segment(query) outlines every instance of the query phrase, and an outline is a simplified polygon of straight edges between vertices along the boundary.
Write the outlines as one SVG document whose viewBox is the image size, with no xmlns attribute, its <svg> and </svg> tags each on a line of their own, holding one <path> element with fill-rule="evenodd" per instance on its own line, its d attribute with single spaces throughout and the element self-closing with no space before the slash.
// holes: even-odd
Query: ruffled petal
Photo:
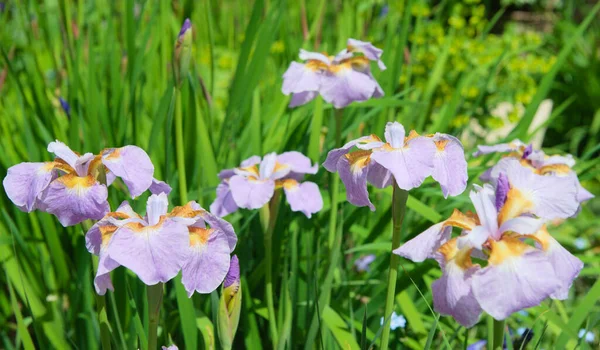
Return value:
<svg viewBox="0 0 600 350">
<path fill-rule="evenodd" d="M 401 189 L 408 190 L 420 186 L 423 182 L 433 171 L 433 160 L 436 150 L 436 148 L 432 140 L 424 137 L 417 137 L 408 141 L 406 145 L 399 149 L 391 149 L 383 147 L 372 151 L 371 159 L 387 169 L 393 174 L 397 184 Z"/>
<path fill-rule="evenodd" d="M 515 151 L 522 147 L 527 146 L 521 141 L 516 139 L 509 143 L 505 143 L 494 145 L 477 145 L 477 151 L 473 153 L 473 156 L 476 157 L 487 154 L 501 152 L 501 153 Z"/>
<path fill-rule="evenodd" d="M 170 186 L 165 182 L 154 178 L 153 177 L 151 186 L 149 187 L 149 191 L 153 194 L 157 194 L 164 193 L 168 196 L 172 190 L 171 186 Z"/>
<path fill-rule="evenodd" d="M 160 282 L 165 283 L 177 275 L 183 265 L 187 261 L 190 241 L 187 226 L 170 219 L 163 219 L 157 225 L 144 227 L 140 225 L 132 224 L 125 225 L 116 231 L 106 249 L 108 256 L 121 265 L 126 267 L 132 271 L 147 285 L 153 285 Z"/>
<path fill-rule="evenodd" d="M 499 321 L 508 317 L 513 313 L 539 304 L 560 288 L 561 284 L 554 271 L 553 266 L 544 252 L 533 248 L 515 238 L 504 238 L 500 241 L 491 241 L 491 253 L 488 266 L 478 271 L 473 278 L 473 292 L 482 309 Z"/>
<path fill-rule="evenodd" d="M 350 67 L 342 67 L 336 72 L 323 75 L 321 81 L 322 83 L 320 91 L 321 95 L 326 102 L 332 103 L 335 108 L 343 108 L 353 102 L 360 102 L 369 100 L 375 92 L 376 88 L 376 83 L 366 74 L 354 70 Z"/>
<path fill-rule="evenodd" d="M 430 227 L 426 230 L 393 251 L 393 253 L 416 262 L 421 262 L 428 258 L 433 258 L 436 251 L 451 238 L 452 226 L 445 226 L 445 222 L 441 222 Z"/>
<path fill-rule="evenodd" d="M 136 197 L 140 195 L 152 185 L 153 179 L 154 167 L 149 157 L 145 151 L 136 146 L 124 146 L 126 147 L 105 150 L 102 155 L 102 163 L 113 173 L 124 181 L 132 197 Z"/>
<path fill-rule="evenodd" d="M 4 188 L 9 199 L 21 210 L 26 212 L 30 212 L 37 209 L 38 201 L 39 196 L 56 176 L 54 169 L 53 162 L 45 163 L 21 163 L 13 166 L 8 169 L 7 174 L 3 181 Z"/>
<path fill-rule="evenodd" d="M 196 292 L 204 294 L 210 293 L 218 288 L 225 278 L 230 266 L 230 250 L 228 242 L 223 231 L 211 229 L 196 229 L 190 228 L 190 234 L 188 252 L 188 257 L 182 268 L 182 282 L 187 292 L 189 298 Z"/>
<path fill-rule="evenodd" d="M 285 192 L 287 200 L 293 212 L 299 211 L 306 215 L 309 219 L 313 214 L 319 212 L 323 207 L 323 200 L 318 186 L 312 182 L 307 182 L 299 183 L 295 180 L 289 179 L 284 182 L 283 188 Z"/>
<path fill-rule="evenodd" d="M 433 139 L 437 150 L 433 159 L 434 168 L 432 174 L 433 179 L 437 181 L 440 185 L 445 198 L 449 195 L 454 196 L 461 194 L 466 188 L 468 178 L 467 169 L 467 163 L 465 159 L 463 146 L 458 139 L 452 136 L 444 134 L 436 133 Z"/>
<path fill-rule="evenodd" d="M 229 185 L 228 181 L 222 181 L 217 187 L 216 194 L 216 198 L 210 206 L 210 211 L 219 217 L 223 217 L 238 210 L 238 206 L 233 198 Z"/>
<path fill-rule="evenodd" d="M 246 178 L 238 175 L 232 176 L 229 181 L 229 185 L 232 196 L 237 206 L 242 208 L 251 209 L 256 209 L 260 208 L 269 202 L 274 193 L 275 187 L 275 182 L 271 180 L 259 180 Z"/>
<path fill-rule="evenodd" d="M 386 142 L 394 149 L 398 149 L 403 148 L 406 134 L 405 129 L 401 123 L 395 122 L 388 122 L 386 125 L 384 134 Z"/>
<path fill-rule="evenodd" d="M 67 174 L 53 181 L 41 195 L 40 199 L 43 206 L 43 210 L 56 216 L 61 223 L 65 227 L 74 225 L 88 219 L 99 220 L 103 218 L 110 210 L 107 198 L 108 195 L 106 186 L 99 184 L 92 176 L 80 177 L 73 174 Z"/>
<path fill-rule="evenodd" d="M 312 164 L 310 158 L 297 151 L 291 151 L 289 152 L 285 152 L 277 156 L 277 162 L 284 164 L 290 167 L 292 173 L 301 174 L 316 174 L 318 170 L 318 164 Z"/>
<path fill-rule="evenodd" d="M 370 42 L 366 42 L 350 38 L 349 38 L 347 42 L 347 46 L 349 47 L 346 49 L 350 52 L 360 52 L 364 54 L 369 60 L 377 62 L 379 67 L 382 71 L 386 69 L 386 65 L 382 62 L 381 57 L 383 53 L 383 50 L 373 46 Z"/>
</svg>

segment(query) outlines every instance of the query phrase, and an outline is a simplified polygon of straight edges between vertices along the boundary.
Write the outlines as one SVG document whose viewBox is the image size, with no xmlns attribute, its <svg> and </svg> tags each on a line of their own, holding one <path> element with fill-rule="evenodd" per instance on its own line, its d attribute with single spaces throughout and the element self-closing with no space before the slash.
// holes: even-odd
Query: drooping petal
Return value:
<svg viewBox="0 0 600 350">
<path fill-rule="evenodd" d="M 92 176 L 80 177 L 73 174 L 67 174 L 53 181 L 41 195 L 40 199 L 45 211 L 56 216 L 64 227 L 71 226 L 79 223 L 87 219 L 98 220 L 102 219 L 110 210 L 107 198 L 108 195 L 106 186 L 99 184 Z"/>
<path fill-rule="evenodd" d="M 539 305 L 545 299 L 555 292 L 561 285 L 548 258 L 544 252 L 533 248 L 515 238 L 504 238 L 500 241 L 491 241 L 491 253 L 488 266 L 478 271 L 473 278 L 473 292 L 482 309 L 498 320 L 503 320 L 513 313 L 523 309 Z"/>
<path fill-rule="evenodd" d="M 555 273 L 561 284 L 559 288 L 549 296 L 554 299 L 564 300 L 568 298 L 569 291 L 574 279 L 578 276 L 584 265 L 582 261 L 573 255 L 568 251 L 557 241 L 549 234 L 545 227 L 532 236 L 540 242 L 542 250 L 544 251 L 553 267 Z"/>
<path fill-rule="evenodd" d="M 188 252 L 188 257 L 182 268 L 182 282 L 190 298 L 195 291 L 203 294 L 210 293 L 219 287 L 225 278 L 230 266 L 230 250 L 227 238 L 221 230 L 197 228 L 190 227 Z"/>
<path fill-rule="evenodd" d="M 111 258 L 103 251 L 100 255 L 100 258 L 98 263 L 98 267 L 94 281 L 94 285 L 96 292 L 100 295 L 104 295 L 107 290 L 115 291 L 110 278 L 110 272 L 120 266 L 118 263 Z"/>
<path fill-rule="evenodd" d="M 395 149 L 399 149 L 403 147 L 406 134 L 405 130 L 402 124 L 395 122 L 388 122 L 386 125 L 384 134 L 386 142 L 390 144 L 391 147 Z"/>
<path fill-rule="evenodd" d="M 515 151 L 522 147 L 527 146 L 521 141 L 516 139 L 511 142 L 493 145 L 487 146 L 489 145 L 477 145 L 478 150 L 472 154 L 476 157 L 487 154 L 501 152 L 501 153 Z"/>
<path fill-rule="evenodd" d="M 433 139 L 436 146 L 436 152 L 433 161 L 434 166 L 432 174 L 433 179 L 437 181 L 440 185 L 445 198 L 449 195 L 454 196 L 461 194 L 466 188 L 468 178 L 467 169 L 467 163 L 465 159 L 463 146 L 458 139 L 452 136 L 444 134 L 436 133 Z"/>
<path fill-rule="evenodd" d="M 381 147 L 383 144 L 380 139 L 380 138 L 375 135 L 371 135 L 367 136 L 364 136 L 354 140 L 347 142 L 343 147 L 334 149 L 329 151 L 326 159 L 323 165 L 329 172 L 337 172 L 337 165 L 339 158 L 347 154 L 352 147 L 356 146 L 361 149 L 366 150 Z"/>
<path fill-rule="evenodd" d="M 375 162 L 371 162 L 368 167 L 367 181 L 376 187 L 381 189 L 392 185 L 392 179 L 393 181 L 392 173 L 387 169 Z"/>
<path fill-rule="evenodd" d="M 327 65 L 331 63 L 330 59 L 325 55 L 321 53 L 314 52 L 310 52 L 303 49 L 300 49 L 299 53 L 299 57 L 300 59 L 305 61 L 310 60 L 315 60 Z"/>
<path fill-rule="evenodd" d="M 170 186 L 165 182 L 154 178 L 153 177 L 151 186 L 149 187 L 149 191 L 153 194 L 157 194 L 164 193 L 168 195 L 169 195 L 172 190 L 171 186 Z"/>
<path fill-rule="evenodd" d="M 433 258 L 435 252 L 445 243 L 451 238 L 452 226 L 445 226 L 445 221 L 434 225 L 394 250 L 393 253 L 416 262 L 421 262 L 429 258 Z"/>
<path fill-rule="evenodd" d="M 299 183 L 295 180 L 289 179 L 284 182 L 283 188 L 285 192 L 287 200 L 291 207 L 292 211 L 299 211 L 305 214 L 309 218 L 311 218 L 312 214 L 319 212 L 323 207 L 323 200 L 318 186 L 312 182 L 307 182 Z"/>
<path fill-rule="evenodd" d="M 112 235 L 118 227 L 111 218 L 119 219 L 140 218 L 138 214 L 135 213 L 127 201 L 123 201 L 114 213 L 109 213 L 104 217 L 93 225 L 86 233 L 85 240 L 86 238 L 86 247 L 89 252 L 95 255 L 100 255 L 101 248 L 104 243 L 105 246 Z"/>
<path fill-rule="evenodd" d="M 317 66 L 308 64 L 303 64 L 296 62 L 292 62 L 283 76 L 283 80 L 282 91 L 285 95 L 302 93 L 307 92 L 316 92 L 319 90 L 321 74 Z"/>
<path fill-rule="evenodd" d="M 297 151 L 291 151 L 289 152 L 285 152 L 277 156 L 277 162 L 290 166 L 292 173 L 301 174 L 316 174 L 318 170 L 318 164 L 312 164 L 310 158 Z"/>
<path fill-rule="evenodd" d="M 293 92 L 292 97 L 288 106 L 290 108 L 292 108 L 303 105 L 308 103 L 318 96 L 318 92 L 316 91 L 305 91 L 307 92 L 294 93 Z"/>
<path fill-rule="evenodd" d="M 260 208 L 269 202 L 274 193 L 275 187 L 275 182 L 271 180 L 259 180 L 235 175 L 229 179 L 229 186 L 233 199 L 238 207 L 249 209 L 256 209 Z"/>
<path fill-rule="evenodd" d="M 30 212 L 37 209 L 38 199 L 39 196 L 56 176 L 56 171 L 53 170 L 54 166 L 52 161 L 45 163 L 21 163 L 13 166 L 8 169 L 7 174 L 3 181 L 3 186 L 9 199 L 21 210 L 26 212 Z"/>
<path fill-rule="evenodd" d="M 326 102 L 332 103 L 335 108 L 343 108 L 353 102 L 360 102 L 369 100 L 375 92 L 377 86 L 371 78 L 366 74 L 354 70 L 350 67 L 341 66 L 335 73 L 328 73 L 323 75 L 321 79 L 322 84 L 320 90 L 321 95 Z"/>
<path fill-rule="evenodd" d="M 476 187 L 476 189 L 470 192 L 470 198 L 476 210 L 480 222 L 487 232 L 488 235 L 492 236 L 496 235 L 498 228 L 498 214 L 496 210 L 494 194 L 490 187 Z"/>
<path fill-rule="evenodd" d="M 377 62 L 379 67 L 382 71 L 386 69 L 385 64 L 381 61 L 381 57 L 383 53 L 383 50 L 378 48 L 374 46 L 369 42 L 360 41 L 355 39 L 350 38 L 347 42 L 348 49 L 346 49 L 350 52 L 360 52 L 364 54 L 369 60 Z"/>
<path fill-rule="evenodd" d="M 579 181 L 578 179 L 577 181 L 577 200 L 580 204 L 581 203 L 585 202 L 595 197 L 593 194 L 583 187 Z"/>
<path fill-rule="evenodd" d="M 481 308 L 474 296 L 472 289 L 472 280 L 475 273 L 480 270 L 480 265 L 472 265 L 469 253 L 470 249 L 458 250 L 455 238 L 442 246 L 439 253 L 436 253 L 436 257 L 443 271 L 442 277 L 432 283 L 432 291 L 435 311 L 445 315 L 449 315 L 453 317 L 462 325 L 466 327 L 471 327 L 477 323 L 482 312 Z"/>
<path fill-rule="evenodd" d="M 348 202 L 358 207 L 367 206 L 373 211 L 375 210 L 375 206 L 371 203 L 367 189 L 367 184 L 368 166 L 371 161 L 369 157 L 369 151 L 356 151 L 339 158 L 337 168 L 340 177 L 346 188 L 346 195 Z"/>
<path fill-rule="evenodd" d="M 542 218 L 548 219 L 567 218 L 574 214 L 578 208 L 576 183 L 570 177 L 548 176 L 537 175 L 523 166 L 516 160 L 510 158 L 506 172 L 511 188 L 508 193 L 507 200 L 501 212 L 502 221 L 517 216 L 522 213 L 532 213 Z"/>
<path fill-rule="evenodd" d="M 210 211 L 219 217 L 222 217 L 234 212 L 239 208 L 233 198 L 229 185 L 228 181 L 222 181 L 217 187 L 216 193 L 216 198 L 210 206 Z"/>
<path fill-rule="evenodd" d="M 384 147 L 374 150 L 370 158 L 390 171 L 394 176 L 395 181 L 401 189 L 408 190 L 420 186 L 423 182 L 433 171 L 433 159 L 435 155 L 436 148 L 432 140 L 425 137 L 417 137 L 408 141 L 406 145 L 399 149 L 392 149 Z"/>
<path fill-rule="evenodd" d="M 200 208 L 200 216 L 205 222 L 209 224 L 211 228 L 219 230 L 223 232 L 227 240 L 231 253 L 235 249 L 237 242 L 237 236 L 232 225 L 228 222 L 213 214 Z"/>
<path fill-rule="evenodd" d="M 149 188 L 152 184 L 153 179 L 154 167 L 149 157 L 145 151 L 136 146 L 124 146 L 126 147 L 109 149 L 105 150 L 102 155 L 102 162 L 112 173 L 121 178 L 126 185 L 132 197 L 136 197 L 140 195 Z"/>
<path fill-rule="evenodd" d="M 164 218 L 156 225 L 147 227 L 137 224 L 127 224 L 116 231 L 106 249 L 108 256 L 121 265 L 126 267 L 132 271 L 147 285 L 153 285 L 160 282 L 164 283 L 176 276 L 188 257 L 190 240 L 187 226 L 169 218 Z"/>
</svg>

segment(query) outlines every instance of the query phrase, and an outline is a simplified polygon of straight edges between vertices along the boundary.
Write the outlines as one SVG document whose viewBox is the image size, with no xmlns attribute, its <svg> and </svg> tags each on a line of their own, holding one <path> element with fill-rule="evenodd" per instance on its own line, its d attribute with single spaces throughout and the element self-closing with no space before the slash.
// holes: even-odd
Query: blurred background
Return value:
<svg viewBox="0 0 600 350">
<path fill-rule="evenodd" d="M 518 138 L 544 147 L 548 153 L 572 153 L 577 159 L 576 169 L 584 187 L 600 195 L 600 5 L 595 0 L 402 0 L 385 2 L 376 0 L 126 1 L 9 0 L 0 3 L 0 175 L 4 177 L 8 168 L 18 162 L 51 160 L 45 146 L 56 138 L 81 153 L 134 144 L 146 149 L 156 166 L 155 177 L 167 181 L 174 189 L 169 202 L 179 204 L 178 178 L 183 169 L 176 167 L 173 116 L 175 108 L 183 113 L 187 195 L 207 209 L 214 197 L 218 171 L 235 166 L 249 156 L 297 149 L 321 164 L 334 144 L 333 108 L 320 99 L 293 110 L 286 107 L 290 99 L 281 93 L 282 75 L 301 49 L 334 54 L 344 48 L 347 38 L 369 41 L 384 50 L 383 59 L 388 69 L 382 73 L 373 65 L 373 73 L 386 93 L 384 98 L 350 105 L 344 111 L 342 136 L 348 139 L 372 133 L 382 136 L 386 121 L 396 120 L 421 133 L 444 132 L 460 137 L 468 157 L 470 183 L 474 183 L 493 159 L 471 159 L 476 144 L 491 144 Z M 286 348 L 357 348 L 379 343 L 391 236 L 391 189 L 370 191 L 376 212 L 343 204 L 341 259 L 328 280 L 329 177 L 322 168 L 311 180 L 319 183 L 326 205 L 311 221 L 282 205 L 275 232 L 276 303 Z M 99 347 L 92 264 L 81 227 L 64 228 L 48 213 L 21 213 L 1 191 L 0 204 L 0 348 L 17 349 L 32 343 L 39 349 L 95 349 Z M 551 301 L 513 316 L 508 323 L 514 348 L 598 348 L 600 335 L 600 222 L 600 201 L 597 197 L 586 204 L 578 217 L 550 230 L 557 239 L 586 264 L 567 301 Z M 416 264 L 403 259 L 397 289 L 396 313 L 404 319 L 392 332 L 393 348 L 459 348 L 487 338 L 488 317 L 468 331 L 448 317 L 438 318 L 431 310 L 431 282 L 441 274 L 436 262 Z M 243 308 L 235 348 L 269 348 L 263 285 L 265 267 L 261 225 L 256 211 L 241 211 L 227 217 L 236 228 L 243 285 Z M 161 316 L 159 341 L 187 349 L 219 347 L 215 316 L 219 291 L 189 299 L 173 282 L 168 284 Z M 144 285 L 123 268 L 112 273 L 116 292 L 108 294 L 108 314 L 115 348 L 139 348 L 147 311 Z M 455 208 L 470 208 L 466 194 L 445 201 L 433 180 L 411 193 L 403 234 L 403 242 L 445 217 Z M 172 61 L 176 37 L 185 18 L 191 18 L 194 39 L 191 69 L 181 88 L 181 106 L 175 106 Z M 122 183 L 108 190 L 112 208 L 128 197 Z M 366 267 L 354 262 L 371 254 L 375 260 Z M 144 196 L 130 202 L 143 212 Z"/>
</svg>

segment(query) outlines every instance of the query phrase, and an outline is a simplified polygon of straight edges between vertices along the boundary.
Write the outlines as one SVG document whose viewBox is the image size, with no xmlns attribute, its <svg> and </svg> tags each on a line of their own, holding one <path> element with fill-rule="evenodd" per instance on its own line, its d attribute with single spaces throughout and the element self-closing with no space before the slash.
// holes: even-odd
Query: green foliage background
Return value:
<svg viewBox="0 0 600 350">
<path fill-rule="evenodd" d="M 320 99 L 294 110 L 287 109 L 288 98 L 280 92 L 282 74 L 301 48 L 337 53 L 349 37 L 370 41 L 384 49 L 385 72 L 373 71 L 386 93 L 385 98 L 352 105 L 343 111 L 342 138 L 352 138 L 371 133 L 382 135 L 386 121 L 396 120 L 423 133 L 444 132 L 464 137 L 472 184 L 494 159 L 470 159 L 473 146 L 482 140 L 470 132 L 473 120 L 491 132 L 506 123 L 490 113 L 500 101 L 523 105 L 523 113 L 508 117 L 516 126 L 507 138 L 530 139 L 529 128 L 540 101 L 548 97 L 554 101 L 544 145 L 556 152 L 571 152 L 579 159 L 576 167 L 584 186 L 599 195 L 600 67 L 598 9 L 583 1 L 573 1 L 553 10 L 552 31 L 545 33 L 504 21 L 515 8 L 494 8 L 491 1 L 466 0 L 330 1 L 325 0 L 189 1 L 117 1 L 9 0 L 0 15 L 0 175 L 17 162 L 51 160 L 45 146 L 56 138 L 86 153 L 133 143 L 147 150 L 156 167 L 155 176 L 172 184 L 171 204 L 180 204 L 180 175 L 187 179 L 187 196 L 207 208 L 214 197 L 218 170 L 232 167 L 251 155 L 298 149 L 320 164 L 334 144 L 334 110 Z M 274 272 L 280 348 L 364 348 L 378 343 L 391 245 L 391 190 L 370 189 L 376 212 L 344 203 L 337 221 L 344 240 L 332 244 L 329 177 L 323 168 L 311 180 L 320 184 L 325 204 L 323 211 L 309 220 L 282 204 L 274 234 Z M 64 228 L 48 213 L 21 213 L 2 192 L 0 196 L 0 348 L 98 349 L 99 326 L 93 282 L 92 258 L 85 248 L 83 227 Z M 579 329 L 589 329 L 600 339 L 600 250 L 599 199 L 585 205 L 581 214 L 551 231 L 557 239 L 586 264 L 567 301 L 550 301 L 508 319 L 509 329 L 532 328 L 534 336 L 529 348 L 597 348 L 578 339 Z M 440 317 L 431 310 L 430 283 L 441 274 L 435 262 L 415 264 L 403 259 L 396 295 L 396 312 L 407 317 L 407 327 L 391 332 L 393 348 L 458 348 L 489 336 L 491 324 L 486 316 L 468 332 L 449 317 Z M 244 301 L 235 347 L 270 348 L 263 282 L 265 269 L 262 230 L 257 212 L 242 210 L 228 217 L 240 237 L 237 249 L 242 271 Z M 219 291 L 188 299 L 178 282 L 167 283 L 158 341 L 188 349 L 219 347 L 215 327 Z M 112 274 L 116 292 L 107 294 L 107 309 L 113 348 L 143 348 L 147 309 L 144 284 L 122 267 Z M 453 208 L 469 208 L 467 194 L 444 200 L 436 183 L 429 181 L 410 195 L 403 231 L 403 242 L 450 214 Z M 173 98 L 172 57 L 178 30 L 186 17 L 192 20 L 194 33 L 193 63 L 178 100 Z M 181 113 L 184 122 L 181 139 L 185 147 L 185 172 L 176 164 L 174 114 Z M 368 272 L 358 273 L 352 265 L 359 256 L 372 253 L 378 256 Z M 112 208 L 128 197 L 120 182 L 109 191 Z M 58 98 L 62 97 L 72 106 L 70 118 L 61 110 Z M 134 208 L 144 211 L 145 196 L 132 200 Z M 575 248 L 575 238 L 585 238 L 585 248 Z M 343 254 L 334 266 L 329 263 L 334 254 Z"/>
</svg>

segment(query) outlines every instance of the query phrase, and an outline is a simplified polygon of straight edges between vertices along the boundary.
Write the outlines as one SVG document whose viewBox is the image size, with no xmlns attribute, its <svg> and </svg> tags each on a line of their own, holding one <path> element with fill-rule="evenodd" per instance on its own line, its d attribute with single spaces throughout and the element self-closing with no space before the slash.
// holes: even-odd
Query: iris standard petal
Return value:
<svg viewBox="0 0 600 350">
<path fill-rule="evenodd" d="M 467 163 L 465 159 L 463 146 L 458 139 L 450 135 L 436 133 L 433 138 L 436 148 L 436 152 L 433 161 L 433 166 L 432 176 L 440 185 L 445 198 L 449 195 L 454 196 L 461 194 L 466 188 L 468 178 L 467 169 Z"/>
<path fill-rule="evenodd" d="M 375 210 L 375 206 L 371 203 L 367 189 L 367 179 L 369 163 L 371 162 L 369 151 L 356 151 L 339 158 L 337 168 L 339 175 L 346 188 L 346 195 L 348 202 L 358 207 L 367 206 L 373 211 Z"/>
<path fill-rule="evenodd" d="M 564 300 L 568 298 L 569 291 L 574 280 L 578 276 L 584 265 L 582 261 L 573 255 L 568 251 L 555 239 L 549 234 L 545 227 L 532 236 L 540 242 L 542 249 L 547 256 L 553 268 L 556 275 L 560 282 L 560 287 L 549 296 L 554 299 Z"/>
<path fill-rule="evenodd" d="M 377 62 L 379 67 L 382 71 L 386 69 L 385 64 L 381 61 L 381 57 L 383 53 L 383 50 L 373 46 L 370 42 L 366 42 L 350 38 L 347 41 L 347 46 L 348 46 L 347 50 L 351 52 L 360 52 L 364 54 L 369 60 Z"/>
<path fill-rule="evenodd" d="M 488 266 L 478 271 L 473 278 L 473 292 L 482 309 L 499 321 L 508 317 L 513 313 L 523 309 L 538 305 L 556 291 L 561 285 L 547 256 L 540 250 L 535 249 L 515 238 L 504 238 L 500 241 L 491 241 L 491 253 Z"/>
<path fill-rule="evenodd" d="M 327 103 L 332 103 L 335 108 L 342 108 L 353 102 L 360 102 L 368 100 L 372 97 L 376 89 L 376 85 L 372 79 L 366 74 L 354 70 L 350 67 L 341 66 L 335 73 L 328 72 L 321 77 L 321 83 L 320 94 Z"/>
<path fill-rule="evenodd" d="M 168 195 L 169 195 L 172 190 L 171 186 L 170 186 L 165 182 L 154 178 L 153 177 L 151 186 L 149 187 L 149 191 L 153 194 L 157 194 L 164 193 Z"/>
<path fill-rule="evenodd" d="M 30 212 L 36 209 L 39 201 L 39 196 L 56 176 L 56 171 L 54 171 L 54 162 L 47 162 L 45 163 L 21 163 L 13 166 L 8 169 L 7 174 L 3 181 L 3 186 L 9 199 L 21 210 L 26 212 Z"/>
<path fill-rule="evenodd" d="M 162 193 L 158 195 L 152 195 L 147 199 L 146 213 L 147 217 L 148 225 L 151 226 L 158 224 L 162 216 L 166 215 L 168 211 L 168 201 L 166 193 Z"/>
<path fill-rule="evenodd" d="M 394 250 L 393 253 L 416 262 L 421 262 L 428 258 L 432 258 L 435 252 L 445 243 L 451 238 L 452 226 L 445 226 L 445 221 L 434 225 Z"/>
<path fill-rule="evenodd" d="M 433 171 L 433 160 L 436 150 L 434 143 L 430 139 L 423 137 L 417 137 L 408 141 L 406 145 L 399 149 L 391 149 L 384 147 L 374 150 L 370 158 L 387 169 L 393 174 L 397 184 L 401 189 L 408 190 L 420 186 L 423 182 Z"/>
<path fill-rule="evenodd" d="M 487 187 L 476 187 L 476 189 L 470 192 L 470 198 L 474 206 L 480 222 L 490 236 L 495 236 L 498 231 L 498 213 L 495 204 L 495 199 L 493 191 Z M 497 239 L 500 237 L 494 237 Z"/>
<path fill-rule="evenodd" d="M 327 65 L 331 63 L 330 59 L 325 55 L 321 53 L 307 51 L 303 49 L 299 49 L 299 57 L 300 59 L 305 61 L 310 60 L 315 60 Z"/>
<path fill-rule="evenodd" d="M 47 148 L 48 152 L 54 153 L 56 157 L 60 158 L 68 164 L 75 170 L 77 160 L 80 157 L 65 144 L 57 140 L 53 142 L 50 142 Z"/>
<path fill-rule="evenodd" d="M 229 269 L 230 263 L 230 250 L 227 238 L 221 230 L 212 229 L 194 228 L 190 227 L 189 238 L 188 257 L 182 268 L 182 282 L 186 290 L 189 298 L 195 292 L 206 294 L 216 290 L 223 281 Z"/>
<path fill-rule="evenodd" d="M 124 181 L 132 197 L 136 197 L 140 195 L 149 188 L 152 184 L 153 179 L 154 167 L 149 157 L 145 151 L 136 146 L 124 146 L 126 147 L 109 149 L 105 150 L 102 155 L 102 163 L 113 173 Z"/>
<path fill-rule="evenodd" d="M 299 211 L 306 215 L 309 219 L 313 214 L 319 212 L 323 207 L 323 200 L 318 186 L 312 182 L 307 182 L 299 183 L 295 180 L 289 179 L 284 181 L 283 188 L 286 195 L 286 199 L 292 210 L 296 212 Z"/>
<path fill-rule="evenodd" d="M 229 186 L 233 199 L 238 207 L 249 209 L 256 209 L 260 208 L 269 202 L 274 193 L 275 187 L 275 182 L 271 180 L 259 180 L 251 178 L 247 178 L 239 175 L 235 175 L 229 179 Z"/>
<path fill-rule="evenodd" d="M 388 122 L 386 125 L 384 134 L 386 142 L 394 149 L 401 149 L 404 145 L 406 133 L 403 125 L 397 122 Z"/>
<path fill-rule="evenodd" d="M 190 242 L 189 238 L 188 227 L 169 218 L 164 218 L 156 225 L 147 227 L 137 224 L 129 224 L 118 229 L 115 233 L 106 249 L 107 254 L 116 262 L 132 271 L 147 285 L 153 285 L 160 282 L 165 283 L 177 275 L 183 265 L 187 261 Z"/>
<path fill-rule="evenodd" d="M 210 208 L 211 212 L 219 217 L 225 216 L 238 210 L 238 206 L 233 198 L 229 185 L 228 181 L 222 181 L 217 187 L 215 200 L 211 203 Z"/>
<path fill-rule="evenodd" d="M 492 153 L 501 152 L 501 153 L 515 151 L 522 147 L 527 146 L 521 141 L 516 139 L 511 142 L 493 145 L 477 145 L 477 151 L 473 153 L 473 156 L 476 157 L 483 155 Z"/>
<path fill-rule="evenodd" d="M 79 177 L 73 174 L 67 174 L 53 181 L 42 194 L 40 199 L 45 211 L 56 216 L 63 226 L 71 226 L 79 223 L 87 219 L 98 220 L 102 219 L 110 210 L 107 198 L 107 188 L 96 181 L 91 175 L 84 177 Z"/>
<path fill-rule="evenodd" d="M 542 219 L 534 218 L 532 217 L 523 216 L 515 218 L 506 221 L 501 225 L 498 231 L 501 233 L 510 232 L 508 231 L 517 233 L 521 235 L 525 235 L 532 234 L 536 232 L 543 226 L 544 222 Z M 499 237 L 496 238 L 499 239 Z"/>
</svg>

